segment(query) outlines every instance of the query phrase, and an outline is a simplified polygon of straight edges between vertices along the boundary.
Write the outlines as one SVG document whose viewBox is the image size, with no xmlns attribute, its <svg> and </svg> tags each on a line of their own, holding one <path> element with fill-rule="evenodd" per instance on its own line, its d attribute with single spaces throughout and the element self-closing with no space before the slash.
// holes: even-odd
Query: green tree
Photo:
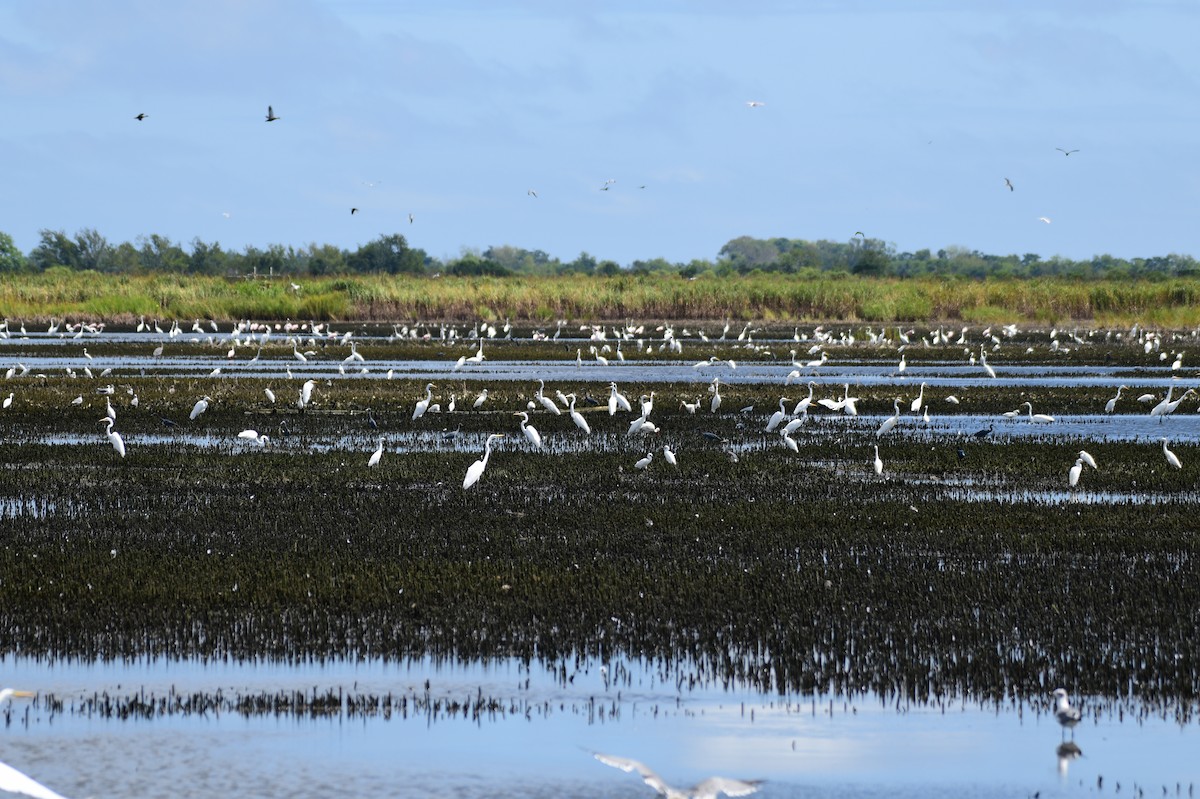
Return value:
<svg viewBox="0 0 1200 799">
<path fill-rule="evenodd" d="M 26 259 L 22 252 L 16 248 L 14 241 L 8 234 L 0 232 L 0 273 L 11 273 L 23 270 L 26 264 Z"/>
<path fill-rule="evenodd" d="M 72 269 L 80 269 L 80 260 L 77 244 L 62 231 L 54 231 L 43 228 L 39 233 L 41 242 L 30 252 L 30 261 L 37 270 L 42 271 L 57 266 L 66 267 Z"/>
<path fill-rule="evenodd" d="M 423 274 L 425 270 L 425 255 L 423 251 L 409 248 L 405 237 L 399 233 L 378 237 L 347 257 L 347 265 L 351 271 L 362 273 L 410 274 Z"/>
</svg>

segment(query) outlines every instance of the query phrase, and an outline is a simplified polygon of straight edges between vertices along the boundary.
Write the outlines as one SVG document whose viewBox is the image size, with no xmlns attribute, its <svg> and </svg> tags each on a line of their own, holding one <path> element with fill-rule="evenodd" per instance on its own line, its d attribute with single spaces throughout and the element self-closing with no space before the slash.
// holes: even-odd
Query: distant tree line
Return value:
<svg viewBox="0 0 1200 799">
<path fill-rule="evenodd" d="M 1027 254 L 994 255 L 952 245 L 936 251 L 898 252 L 887 242 L 858 235 L 847 242 L 777 238 L 760 239 L 744 236 L 725 243 L 714 260 L 696 259 L 684 264 L 660 258 L 634 261 L 624 266 L 610 260 L 599 260 L 585 252 L 567 262 L 541 251 L 507 245 L 493 246 L 481 251 L 466 248 L 457 258 L 440 260 L 410 246 L 402 234 L 385 234 L 351 251 L 328 245 L 248 247 L 238 253 L 196 238 L 186 247 L 156 233 L 114 245 L 94 229 L 85 228 L 70 236 L 63 231 L 41 230 L 39 244 L 26 255 L 16 248 L 10 236 L 0 232 L 0 274 L 62 268 L 112 274 L 168 273 L 240 277 L 280 275 L 307 276 L 362 274 L 496 276 L 519 275 L 604 275 L 665 273 L 690 278 L 708 274 L 721 276 L 763 272 L 810 274 L 830 273 L 902 277 L 939 276 L 1022 278 L 1056 276 L 1083 279 L 1143 278 L 1148 279 L 1200 275 L 1200 265 L 1192 256 L 1179 254 L 1129 259 L 1100 254 L 1085 261 Z"/>
</svg>

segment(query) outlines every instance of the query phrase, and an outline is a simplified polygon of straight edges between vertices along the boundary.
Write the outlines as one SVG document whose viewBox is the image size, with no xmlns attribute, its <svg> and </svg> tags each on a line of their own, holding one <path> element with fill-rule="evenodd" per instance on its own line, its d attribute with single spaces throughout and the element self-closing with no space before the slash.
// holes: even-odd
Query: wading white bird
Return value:
<svg viewBox="0 0 1200 799">
<path fill-rule="evenodd" d="M 106 432 L 109 440 L 114 449 L 122 459 L 125 457 L 125 446 L 122 438 L 119 433 L 112 430 L 113 420 L 107 417 L 103 417 L 100 421 L 106 424 Z"/>
<path fill-rule="evenodd" d="M 665 444 L 663 447 L 664 460 L 672 466 L 677 467 L 677 459 L 675 453 Z"/>
<path fill-rule="evenodd" d="M 773 413 L 768 422 L 765 428 L 765 432 L 774 432 L 779 426 L 788 417 L 785 408 L 785 403 L 790 402 L 787 398 L 781 398 L 779 402 L 779 410 Z"/>
<path fill-rule="evenodd" d="M 211 398 L 207 396 L 205 396 L 195 403 L 189 415 L 189 420 L 194 420 L 202 414 L 208 409 Z"/>
<path fill-rule="evenodd" d="M 1055 700 L 1055 715 L 1056 719 L 1063 729 L 1064 738 L 1067 729 L 1071 729 L 1073 739 L 1073 728 L 1081 721 L 1082 715 L 1080 710 L 1071 706 L 1069 702 L 1066 690 L 1058 687 L 1053 693 Z"/>
<path fill-rule="evenodd" d="M 1177 469 L 1181 469 L 1182 467 L 1181 462 L 1174 452 L 1168 449 L 1167 444 L 1169 440 L 1165 437 L 1161 439 L 1162 443 L 1163 454 L 1170 465 Z"/>
<path fill-rule="evenodd" d="M 873 466 L 874 470 L 877 475 L 881 475 L 883 470 L 884 465 L 879 455 L 878 447 L 876 444 L 874 447 L 875 456 L 874 454 Z"/>
<path fill-rule="evenodd" d="M 915 414 L 920 411 L 923 401 L 923 391 L 927 384 L 923 381 L 920 385 L 919 396 L 910 402 L 910 411 Z"/>
<path fill-rule="evenodd" d="M 270 403 L 275 403 L 276 399 L 273 390 L 269 388 L 265 388 L 264 393 Z"/>
<path fill-rule="evenodd" d="M 269 437 L 261 434 L 251 428 L 238 433 L 238 438 L 252 442 L 264 447 L 269 443 Z"/>
<path fill-rule="evenodd" d="M 483 457 L 471 464 L 466 473 L 463 484 L 463 489 L 468 489 L 478 481 L 482 475 L 490 458 L 492 441 L 504 438 L 504 434 L 490 434 L 486 440 L 485 445 L 485 451 Z"/>
<path fill-rule="evenodd" d="M 540 449 L 542 442 L 539 432 L 532 426 L 528 424 L 528 413 L 524 412 L 515 412 L 515 416 L 521 417 L 519 424 L 521 431 L 528 442 L 535 448 Z"/>
<path fill-rule="evenodd" d="M 300 392 L 299 401 L 299 407 L 303 410 L 311 400 L 313 391 L 315 387 L 315 381 L 310 379 L 303 384 Z"/>
<path fill-rule="evenodd" d="M 0 762 L 0 791 L 34 797 L 38 799 L 66 799 L 63 796 L 34 780 L 18 770 Z M 20 692 L 15 695 L 32 695 L 27 692 Z"/>
<path fill-rule="evenodd" d="M 1095 470 L 1098 469 L 1097 463 L 1092 455 L 1085 450 L 1079 450 L 1078 455 L 1079 459 Z"/>
<path fill-rule="evenodd" d="M 1073 488 L 1077 485 L 1082 471 L 1083 461 L 1081 458 L 1076 460 L 1074 464 L 1069 471 L 1069 486 Z"/>
<path fill-rule="evenodd" d="M 488 395 L 488 389 L 484 388 L 473 403 L 472 408 L 477 410 L 484 404 L 487 399 Z"/>
<path fill-rule="evenodd" d="M 718 410 L 722 399 L 719 392 L 719 382 L 718 378 L 714 378 L 712 382 L 712 388 L 713 396 L 710 403 L 710 412 L 715 414 Z"/>
<path fill-rule="evenodd" d="M 579 412 L 575 410 L 576 395 L 573 393 L 568 395 L 569 399 L 569 414 L 574 424 L 586 434 L 590 434 L 590 428 L 587 422 Z"/>
<path fill-rule="evenodd" d="M 668 785 L 651 769 L 637 760 L 594 752 L 593 755 L 599 762 L 627 773 L 636 772 L 646 784 L 668 799 L 715 799 L 722 794 L 732 797 L 740 797 L 752 794 L 760 789 L 762 780 L 742 780 L 717 776 L 710 777 L 689 788 L 681 789 Z"/>
<path fill-rule="evenodd" d="M 1110 414 L 1114 412 L 1116 404 L 1121 397 L 1121 392 L 1124 390 L 1129 390 L 1127 386 L 1122 385 L 1118 387 L 1117 393 L 1115 397 L 1107 401 L 1103 411 L 1107 414 Z"/>
<path fill-rule="evenodd" d="M 647 455 L 640 459 L 634 464 L 634 468 L 641 470 L 648 468 L 652 461 L 653 453 L 649 452 Z"/>
<path fill-rule="evenodd" d="M 900 415 L 899 402 L 899 398 L 894 399 L 894 415 L 888 418 L 882 423 L 877 431 L 877 437 L 882 437 L 894 428 L 898 422 Z"/>
<path fill-rule="evenodd" d="M 555 403 L 553 399 L 549 398 L 544 395 L 544 381 L 538 380 L 539 386 L 534 398 L 540 402 L 545 409 L 554 415 L 561 415 L 561 411 Z"/>
<path fill-rule="evenodd" d="M 798 402 L 793 410 L 792 415 L 797 416 L 807 412 L 813 401 L 813 395 L 815 384 L 813 381 L 809 381 L 808 386 L 809 392 L 807 397 Z"/>
<path fill-rule="evenodd" d="M 1171 397 L 1173 386 L 1169 386 L 1167 397 L 1152 408 L 1150 412 L 1150 416 L 1156 416 L 1160 418 L 1160 423 L 1169 415 L 1174 412 L 1177 408 L 1188 395 L 1197 393 L 1192 389 L 1188 388 L 1180 398 L 1172 400 Z"/>
<path fill-rule="evenodd" d="M 384 449 L 384 438 L 380 436 L 378 448 L 372 453 L 367 464 L 368 468 L 374 468 L 380 463 Z"/>
<path fill-rule="evenodd" d="M 10 393 L 7 398 L 4 399 L 2 404 L 4 409 L 8 408 L 12 405 L 15 394 L 14 393 Z"/>
<path fill-rule="evenodd" d="M 1036 423 L 1051 423 L 1055 421 L 1055 417 L 1044 414 L 1034 414 L 1031 402 L 1025 402 L 1022 407 L 1028 407 L 1029 417 L 1030 421 Z"/>
<path fill-rule="evenodd" d="M 417 402 L 412 415 L 412 420 L 417 420 L 426 413 L 429 408 L 432 398 L 432 390 L 435 386 L 435 384 L 430 383 L 426 385 L 426 395 L 424 399 Z"/>
</svg>

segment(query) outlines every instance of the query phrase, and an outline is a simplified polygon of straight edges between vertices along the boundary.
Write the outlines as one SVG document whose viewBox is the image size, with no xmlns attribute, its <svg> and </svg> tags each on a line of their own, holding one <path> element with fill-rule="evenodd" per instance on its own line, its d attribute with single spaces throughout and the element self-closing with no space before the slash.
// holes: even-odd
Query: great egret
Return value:
<svg viewBox="0 0 1200 799">
<path fill-rule="evenodd" d="M 194 420 L 202 414 L 208 409 L 211 398 L 206 395 L 195 403 L 189 415 L 189 420 Z"/>
<path fill-rule="evenodd" d="M 1032 423 L 1051 423 L 1055 421 L 1055 417 L 1045 414 L 1034 414 L 1031 402 L 1025 402 L 1021 407 L 1028 407 L 1029 411 L 1029 418 Z"/>
<path fill-rule="evenodd" d="M 265 388 L 264 393 L 270 403 L 274 404 L 276 400 L 273 390 L 269 388 Z"/>
<path fill-rule="evenodd" d="M 618 391 L 616 383 L 610 383 L 611 392 L 609 402 L 610 415 L 614 415 L 616 410 L 621 410 L 631 412 L 632 407 L 628 399 Z"/>
<path fill-rule="evenodd" d="M 569 414 L 574 424 L 586 434 L 590 434 L 590 428 L 587 422 L 579 412 L 575 410 L 576 395 L 573 393 L 569 395 Z"/>
<path fill-rule="evenodd" d="M 691 415 L 694 415 L 700 406 L 700 401 L 698 398 L 695 403 L 690 403 L 681 400 L 680 405 L 685 411 Z"/>
<path fill-rule="evenodd" d="M 369 459 L 367 464 L 368 468 L 374 468 L 380 463 L 384 449 L 384 437 L 379 437 L 379 446 L 372 454 Z"/>
<path fill-rule="evenodd" d="M 514 415 L 522 418 L 519 424 L 522 433 L 528 442 L 536 449 L 541 449 L 542 440 L 538 431 L 533 427 L 528 424 L 528 413 L 524 412 L 516 412 Z"/>
<path fill-rule="evenodd" d="M 1085 450 L 1079 450 L 1078 455 L 1079 459 L 1095 470 L 1098 469 L 1097 463 L 1092 455 Z"/>
<path fill-rule="evenodd" d="M 642 429 L 648 422 L 648 417 L 644 414 L 631 421 L 627 431 L 627 435 L 631 435 Z"/>
<path fill-rule="evenodd" d="M 714 378 L 712 382 L 712 388 L 713 396 L 710 403 L 710 412 L 715 414 L 719 409 L 721 402 L 721 397 L 719 393 L 719 378 Z"/>
<path fill-rule="evenodd" d="M 1069 486 L 1073 488 L 1077 485 L 1082 471 L 1083 463 L 1083 459 L 1079 457 L 1069 471 Z"/>
<path fill-rule="evenodd" d="M 1182 468 L 1181 462 L 1174 452 L 1168 449 L 1167 445 L 1168 439 L 1164 437 L 1161 439 L 1162 443 L 1163 454 L 1170 465 L 1178 469 Z"/>
<path fill-rule="evenodd" d="M 892 430 L 898 422 L 900 415 L 899 402 L 899 398 L 894 399 L 894 415 L 886 419 L 880 426 L 877 431 L 877 437 L 882 437 Z"/>
<path fill-rule="evenodd" d="M 21 794 L 39 799 L 66 799 L 63 796 L 34 780 L 18 770 L 0 762 L 0 791 L 11 793 Z M 33 695 L 28 692 L 20 692 L 15 695 Z"/>
<path fill-rule="evenodd" d="M 1104 411 L 1106 414 L 1110 414 L 1114 412 L 1116 404 L 1121 397 L 1122 390 L 1128 390 L 1127 386 L 1122 385 L 1118 387 L 1117 393 L 1115 397 L 1107 401 L 1106 405 L 1104 407 Z"/>
<path fill-rule="evenodd" d="M 646 456 L 640 459 L 634 464 L 634 468 L 641 470 L 648 468 L 652 461 L 653 453 L 649 452 Z"/>
<path fill-rule="evenodd" d="M 877 475 L 881 475 L 883 470 L 884 465 L 879 455 L 878 445 L 874 445 L 874 449 L 875 455 L 874 454 L 873 466 L 874 470 Z"/>
<path fill-rule="evenodd" d="M 545 409 L 554 415 L 561 415 L 561 411 L 552 398 L 549 398 L 544 395 L 544 381 L 538 380 L 539 387 L 534 397 L 540 402 Z"/>
<path fill-rule="evenodd" d="M 238 433 L 238 438 L 252 442 L 264 447 L 269 443 L 269 437 L 261 434 L 251 428 Z"/>
<path fill-rule="evenodd" d="M 112 430 L 113 420 L 107 417 L 103 417 L 100 421 L 106 424 L 106 430 L 107 436 L 114 449 L 120 457 L 125 458 L 125 446 L 122 438 L 119 433 Z"/>
<path fill-rule="evenodd" d="M 1083 718 L 1080 710 L 1070 705 L 1065 688 L 1058 688 L 1053 693 L 1055 700 L 1055 718 L 1063 729 L 1064 738 L 1067 729 L 1071 729 L 1073 739 L 1073 729 Z"/>
<path fill-rule="evenodd" d="M 1188 395 L 1197 393 L 1192 389 L 1187 389 L 1181 397 L 1172 401 L 1171 397 L 1173 386 L 1169 386 L 1167 397 L 1152 408 L 1150 412 L 1150 417 L 1158 416 L 1160 419 L 1160 423 L 1169 415 L 1174 412 L 1177 408 Z"/>
<path fill-rule="evenodd" d="M 910 411 L 915 414 L 920 411 L 923 401 L 923 391 L 927 384 L 922 381 L 920 388 L 918 397 L 911 401 L 910 406 Z"/>
<path fill-rule="evenodd" d="M 785 408 L 785 403 L 791 401 L 786 398 L 779 399 L 779 410 L 773 413 L 769 419 L 765 428 L 765 432 L 774 432 L 779 426 L 786 419 L 787 415 Z"/>
<path fill-rule="evenodd" d="M 478 482 L 484 471 L 490 458 L 492 442 L 495 440 L 505 438 L 504 434 L 490 434 L 486 440 L 485 445 L 485 451 L 483 457 L 471 464 L 466 473 L 463 484 L 463 488 L 467 489 Z"/>
<path fill-rule="evenodd" d="M 417 402 L 412 415 L 412 420 L 417 420 L 426 413 L 429 408 L 432 398 L 432 390 L 435 386 L 435 384 L 430 383 L 426 385 L 426 395 L 424 399 Z"/>
<path fill-rule="evenodd" d="M 10 393 L 7 398 L 4 399 L 2 404 L 4 409 L 8 408 L 12 405 L 15 394 L 11 392 Z"/>
<path fill-rule="evenodd" d="M 649 416 L 653 409 L 654 393 L 652 390 L 648 396 L 642 395 L 640 399 L 640 411 L 642 415 Z"/>
<path fill-rule="evenodd" d="M 667 445 L 663 445 L 663 450 L 664 460 L 672 466 L 677 467 L 677 459 L 675 453 Z"/>
<path fill-rule="evenodd" d="M 315 387 L 315 381 L 311 379 L 303 383 L 300 393 L 298 406 L 303 410 L 311 400 L 313 391 Z"/>
<path fill-rule="evenodd" d="M 794 453 L 798 453 L 798 445 L 796 441 L 788 435 L 787 431 L 782 431 L 780 434 L 785 445 Z"/>
<path fill-rule="evenodd" d="M 636 772 L 647 785 L 652 788 L 660 795 L 672 799 L 714 799 L 722 794 L 733 797 L 747 796 L 759 790 L 762 780 L 742 780 L 717 776 L 710 777 L 689 788 L 681 789 L 668 785 L 652 770 L 644 764 L 632 759 L 595 752 L 592 754 L 599 762 L 627 773 Z"/>
<path fill-rule="evenodd" d="M 488 389 L 484 388 L 480 393 L 473 403 L 472 408 L 477 410 L 486 402 L 488 395 Z"/>
<path fill-rule="evenodd" d="M 807 397 L 798 402 L 792 413 L 793 416 L 799 416 L 803 413 L 806 413 L 813 401 L 813 395 L 815 384 L 813 381 L 809 381 L 808 384 L 809 393 Z"/>
</svg>

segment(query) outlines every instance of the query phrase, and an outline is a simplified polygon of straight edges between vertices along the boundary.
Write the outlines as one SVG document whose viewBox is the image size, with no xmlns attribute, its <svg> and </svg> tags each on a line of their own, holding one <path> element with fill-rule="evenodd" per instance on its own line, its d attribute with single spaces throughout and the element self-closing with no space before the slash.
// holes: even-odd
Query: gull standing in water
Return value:
<svg viewBox="0 0 1200 799">
<path fill-rule="evenodd" d="M 1080 710 L 1070 705 L 1066 690 L 1058 687 L 1053 693 L 1055 700 L 1055 716 L 1058 722 L 1062 726 L 1064 738 L 1067 729 L 1071 729 L 1073 739 L 1073 728 L 1080 722 L 1082 715 Z"/>
<path fill-rule="evenodd" d="M 672 799 L 715 799 L 722 794 L 732 797 L 746 796 L 756 792 L 761 788 L 762 780 L 742 780 L 717 776 L 710 777 L 689 788 L 681 789 L 668 785 L 652 770 L 644 764 L 633 759 L 593 752 L 595 759 L 604 764 L 628 773 L 637 772 L 644 782 L 662 796 Z"/>
</svg>

